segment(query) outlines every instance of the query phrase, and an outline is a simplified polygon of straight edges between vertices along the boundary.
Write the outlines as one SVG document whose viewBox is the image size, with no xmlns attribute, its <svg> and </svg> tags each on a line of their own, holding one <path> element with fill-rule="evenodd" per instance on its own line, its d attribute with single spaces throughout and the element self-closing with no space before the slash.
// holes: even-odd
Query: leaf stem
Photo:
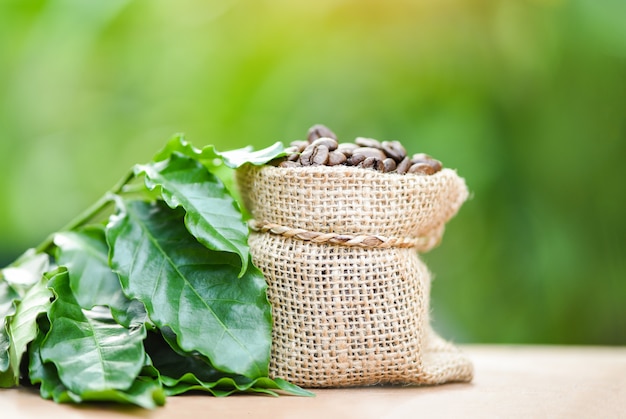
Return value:
<svg viewBox="0 0 626 419">
<path fill-rule="evenodd" d="M 93 204 L 72 220 L 58 231 L 68 231 L 73 230 L 85 224 L 108 207 L 113 201 L 113 197 L 123 191 L 125 186 L 135 177 L 134 171 L 130 170 L 116 184 Z M 41 243 L 35 248 L 36 253 L 41 253 L 48 252 L 52 246 L 56 232 L 50 235 Z"/>
</svg>

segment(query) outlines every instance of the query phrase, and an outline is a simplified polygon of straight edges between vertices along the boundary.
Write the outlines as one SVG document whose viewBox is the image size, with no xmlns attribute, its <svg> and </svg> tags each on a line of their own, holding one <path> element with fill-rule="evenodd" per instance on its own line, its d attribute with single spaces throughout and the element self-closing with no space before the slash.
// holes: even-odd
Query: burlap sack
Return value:
<svg viewBox="0 0 626 419">
<path fill-rule="evenodd" d="M 456 213 L 468 195 L 465 183 L 453 170 L 445 169 L 431 176 L 393 174 L 346 166 L 318 166 L 291 168 L 245 166 L 237 172 L 237 180 L 244 203 L 253 217 L 249 242 L 253 260 L 266 277 L 273 316 L 273 338 L 269 376 L 283 378 L 303 387 L 338 387 L 379 384 L 436 384 L 454 381 L 470 381 L 473 373 L 471 362 L 451 344 L 444 341 L 431 330 L 429 318 L 430 273 L 418 256 L 417 251 L 428 251 L 439 242 L 446 222 Z"/>
</svg>

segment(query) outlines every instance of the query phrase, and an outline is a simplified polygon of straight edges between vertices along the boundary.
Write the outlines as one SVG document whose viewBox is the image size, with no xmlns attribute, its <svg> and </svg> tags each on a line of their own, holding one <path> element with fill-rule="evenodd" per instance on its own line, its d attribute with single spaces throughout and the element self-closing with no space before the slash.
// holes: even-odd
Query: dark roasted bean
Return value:
<svg viewBox="0 0 626 419">
<path fill-rule="evenodd" d="M 387 157 L 386 156 L 382 150 L 376 148 L 368 147 L 360 147 L 353 150 L 353 156 L 356 155 L 361 154 L 366 156 L 367 157 L 373 157 L 379 160 L 383 160 Z"/>
<path fill-rule="evenodd" d="M 307 139 L 310 144 L 317 139 L 322 137 L 328 138 L 337 139 L 337 137 L 330 129 L 325 126 L 320 124 L 317 124 L 313 126 L 308 130 Z"/>
<path fill-rule="evenodd" d="M 300 156 L 299 160 L 302 166 L 310 166 L 312 163 L 312 159 L 315 149 L 315 147 L 309 145 L 309 146 L 304 149 Z"/>
<path fill-rule="evenodd" d="M 392 158 L 386 158 L 386 159 L 382 161 L 382 169 L 379 169 L 385 173 L 390 172 L 396 170 L 397 165 L 395 160 Z"/>
<path fill-rule="evenodd" d="M 347 159 L 347 157 L 342 153 L 336 150 L 330 152 L 327 163 L 330 166 L 340 165 L 345 163 Z"/>
<path fill-rule="evenodd" d="M 416 163 L 421 163 L 426 162 L 432 159 L 433 158 L 424 153 L 416 153 L 418 154 L 414 154 L 411 158 L 411 162 L 415 164 Z"/>
<path fill-rule="evenodd" d="M 338 143 L 336 135 L 326 127 L 322 125 L 315 125 L 308 130 L 307 141 L 296 140 L 291 142 L 290 146 L 285 149 L 287 156 L 272 160 L 268 164 L 284 167 L 296 167 L 318 165 L 335 166 L 342 165 L 373 169 L 385 173 L 393 172 L 400 175 L 410 173 L 424 175 L 430 175 L 442 170 L 441 162 L 424 153 L 418 153 L 409 157 L 405 148 L 399 141 L 379 141 L 371 138 L 357 137 L 354 143 Z"/>
<path fill-rule="evenodd" d="M 296 151 L 301 152 L 310 144 L 307 141 L 297 140 L 290 142 L 290 147 L 294 147 Z"/>
<path fill-rule="evenodd" d="M 370 138 L 361 137 L 357 137 L 355 140 L 355 144 L 356 144 L 362 147 L 369 147 L 376 148 L 380 149 L 382 147 L 381 143 L 377 140 Z"/>
<path fill-rule="evenodd" d="M 424 175 L 430 175 L 435 173 L 434 169 L 428 163 L 420 162 L 419 162 L 414 164 L 409 168 L 408 173 Z"/>
<path fill-rule="evenodd" d="M 443 167 L 441 162 L 438 160 L 430 158 L 432 159 L 428 162 L 434 170 L 436 172 L 440 171 L 442 168 Z"/>
<path fill-rule="evenodd" d="M 299 162 L 295 161 L 284 160 L 286 161 L 282 161 L 279 165 L 281 167 L 301 167 L 301 165 Z"/>
<path fill-rule="evenodd" d="M 353 143 L 340 143 L 339 145 L 338 143 L 337 151 L 339 151 L 345 155 L 347 157 L 348 157 L 352 156 L 353 152 L 356 148 L 359 148 L 359 146 Z"/>
<path fill-rule="evenodd" d="M 366 159 L 366 156 L 362 154 L 360 154 L 354 155 L 354 154 L 347 159 L 347 164 L 350 166 L 356 166 L 358 165 Z"/>
<path fill-rule="evenodd" d="M 407 157 L 405 157 L 397 166 L 395 171 L 399 174 L 403 174 L 407 173 L 407 172 L 411 166 L 411 160 Z"/>
<path fill-rule="evenodd" d="M 405 149 L 400 142 L 396 141 L 385 141 L 381 143 L 382 149 L 387 156 L 393 159 L 397 164 L 401 161 L 406 157 L 407 153 Z"/>
<path fill-rule="evenodd" d="M 375 157 L 367 157 L 366 159 L 362 161 L 359 165 L 359 167 L 366 168 L 377 168 L 377 164 L 381 161 Z"/>
<path fill-rule="evenodd" d="M 327 147 L 330 151 L 336 150 L 338 146 L 337 140 L 336 140 L 332 138 L 325 137 L 321 137 L 312 142 L 311 145 L 316 146 L 323 145 Z"/>
<path fill-rule="evenodd" d="M 314 146 L 314 151 L 312 156 L 311 159 L 311 164 L 314 165 L 323 165 L 327 163 L 329 156 L 329 148 L 324 145 Z"/>
</svg>

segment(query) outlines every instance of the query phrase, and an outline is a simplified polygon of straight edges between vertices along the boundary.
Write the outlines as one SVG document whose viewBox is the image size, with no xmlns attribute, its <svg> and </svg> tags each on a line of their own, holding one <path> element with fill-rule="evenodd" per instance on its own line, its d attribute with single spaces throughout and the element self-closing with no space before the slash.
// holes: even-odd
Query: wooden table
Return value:
<svg viewBox="0 0 626 419">
<path fill-rule="evenodd" d="M 195 394 L 167 398 L 166 406 L 152 410 L 106 405 L 60 405 L 41 399 L 37 392 L 22 388 L 18 389 L 0 390 L 0 419 L 45 418 L 51 419 L 108 418 L 243 418 L 323 418 L 418 418 L 626 418 L 626 347 L 512 346 L 486 345 L 466 345 L 461 347 L 473 361 L 475 369 L 474 382 L 467 384 L 449 384 L 433 387 L 381 387 L 317 390 L 314 398 L 286 396 L 277 398 L 259 395 L 239 395 L 223 398 Z"/>
</svg>

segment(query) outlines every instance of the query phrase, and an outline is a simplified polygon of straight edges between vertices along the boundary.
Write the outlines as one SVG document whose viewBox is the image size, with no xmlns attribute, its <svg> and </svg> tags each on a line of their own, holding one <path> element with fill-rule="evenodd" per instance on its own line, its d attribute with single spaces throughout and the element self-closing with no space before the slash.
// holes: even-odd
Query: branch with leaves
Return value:
<svg viewBox="0 0 626 419">
<path fill-rule="evenodd" d="M 65 227 L 0 271 L 0 386 L 38 385 L 42 397 L 60 402 L 111 401 L 151 408 L 163 404 L 168 396 L 199 389 L 220 397 L 235 392 L 287 393 L 297 395 L 312 394 L 279 378 L 268 379 L 272 320 L 263 274 L 252 264 L 247 243 L 248 231 L 241 208 L 228 185 L 233 170 L 245 164 L 259 165 L 286 154 L 280 142 L 257 152 L 248 148 L 219 153 L 212 145 L 198 150 L 179 135 L 171 139 L 150 163 L 134 166 L 109 192 Z"/>
</svg>

